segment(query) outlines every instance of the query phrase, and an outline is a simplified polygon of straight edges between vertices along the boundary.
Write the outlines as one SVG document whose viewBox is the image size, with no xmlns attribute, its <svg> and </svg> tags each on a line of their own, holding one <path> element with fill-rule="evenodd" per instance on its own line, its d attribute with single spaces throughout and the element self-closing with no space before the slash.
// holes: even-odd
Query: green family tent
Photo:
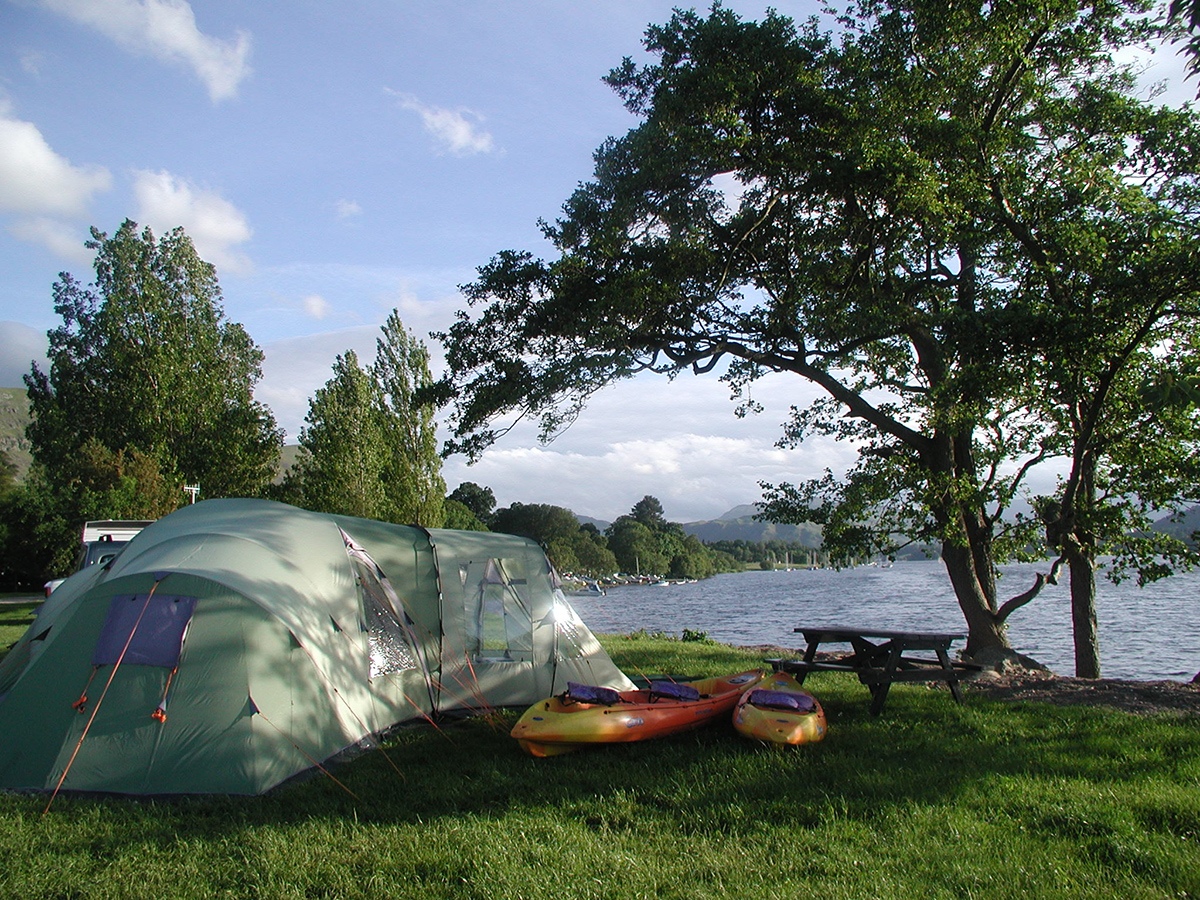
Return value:
<svg viewBox="0 0 1200 900">
<path fill-rule="evenodd" d="M 205 793 L 258 794 L 402 722 L 445 713 L 527 705 L 564 689 L 568 680 L 626 689 L 632 687 L 563 597 L 554 571 L 537 543 L 510 535 L 417 528 L 311 512 L 266 500 L 211 500 L 174 512 L 139 533 L 110 564 L 78 572 L 53 593 L 28 631 L 0 662 L 0 789 L 73 790 L 143 795 Z"/>
</svg>

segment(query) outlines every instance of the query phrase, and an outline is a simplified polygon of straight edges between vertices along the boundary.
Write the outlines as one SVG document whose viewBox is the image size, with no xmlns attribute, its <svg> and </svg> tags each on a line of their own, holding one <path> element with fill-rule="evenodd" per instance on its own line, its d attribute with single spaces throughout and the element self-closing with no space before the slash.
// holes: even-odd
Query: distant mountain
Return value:
<svg viewBox="0 0 1200 900">
<path fill-rule="evenodd" d="M 771 541 L 781 541 L 787 543 L 796 543 L 810 547 L 820 547 L 822 539 L 820 526 L 808 522 L 799 525 L 779 524 L 759 521 L 754 518 L 760 508 L 755 504 L 745 504 L 733 508 L 716 519 L 683 524 L 684 531 L 695 536 L 705 543 L 727 540 L 742 540 L 753 543 Z"/>
<path fill-rule="evenodd" d="M 1193 533 L 1200 531 L 1200 506 L 1196 506 L 1187 511 L 1178 521 L 1173 521 L 1169 515 L 1154 522 L 1154 529 L 1191 543 Z"/>
<path fill-rule="evenodd" d="M 810 524 L 798 525 L 782 525 L 756 521 L 753 517 L 758 511 L 757 504 L 743 504 L 733 508 L 715 519 L 684 523 L 682 527 L 685 533 L 694 535 L 706 543 L 723 540 L 742 540 L 754 543 L 776 540 L 819 548 L 821 541 L 820 527 Z M 580 524 L 592 524 L 603 533 L 611 523 L 607 521 L 577 514 Z"/>
<path fill-rule="evenodd" d="M 751 518 L 759 513 L 760 508 L 760 504 L 743 504 L 733 508 L 715 519 L 710 521 L 732 521 L 742 519 Z"/>
</svg>

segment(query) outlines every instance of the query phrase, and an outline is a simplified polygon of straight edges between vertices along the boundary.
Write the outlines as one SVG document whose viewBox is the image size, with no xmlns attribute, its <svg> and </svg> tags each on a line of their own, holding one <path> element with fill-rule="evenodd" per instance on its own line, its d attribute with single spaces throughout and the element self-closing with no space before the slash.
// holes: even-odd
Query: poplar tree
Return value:
<svg viewBox="0 0 1200 900">
<path fill-rule="evenodd" d="M 389 459 L 380 413 L 379 393 L 374 381 L 360 365 L 356 352 L 349 350 L 335 359 L 330 380 L 313 395 L 299 438 L 300 454 L 295 466 L 301 485 L 304 506 L 315 511 L 386 520 L 388 508 L 385 474 Z"/>
<path fill-rule="evenodd" d="M 441 474 L 432 407 L 418 400 L 417 392 L 431 383 L 427 348 L 405 328 L 395 310 L 382 327 L 375 361 L 364 369 L 353 350 L 337 357 L 331 379 L 313 396 L 299 440 L 300 454 L 286 490 L 308 509 L 439 528 L 445 521 L 445 484 Z"/>
<path fill-rule="evenodd" d="M 435 527 L 442 526 L 445 516 L 443 506 L 447 487 L 441 473 L 441 459 L 438 449 L 433 405 L 418 400 L 418 392 L 427 391 L 433 381 L 429 366 L 429 355 L 426 346 L 404 327 L 397 311 L 393 310 L 381 328 L 382 334 L 376 345 L 376 357 L 371 369 L 381 407 L 383 438 L 388 456 L 385 475 L 387 486 L 389 517 L 392 521 Z"/>
</svg>

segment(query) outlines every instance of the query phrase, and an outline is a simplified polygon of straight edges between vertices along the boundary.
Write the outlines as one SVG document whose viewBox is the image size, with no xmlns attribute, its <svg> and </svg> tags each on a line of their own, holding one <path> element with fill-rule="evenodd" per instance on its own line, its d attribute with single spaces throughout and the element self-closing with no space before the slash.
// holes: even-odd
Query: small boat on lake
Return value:
<svg viewBox="0 0 1200 900">
<path fill-rule="evenodd" d="M 736 704 L 733 715 L 734 728 L 743 736 L 751 739 L 779 745 L 799 745 L 822 740 L 827 730 L 826 718 L 821 706 L 814 696 L 803 688 L 791 674 L 778 672 L 744 692 Z"/>
<path fill-rule="evenodd" d="M 685 682 L 652 681 L 647 689 L 619 692 L 608 688 L 569 683 L 567 691 L 533 705 L 519 719 L 511 733 L 523 750 L 535 757 L 548 757 L 580 749 L 590 745 L 646 740 L 697 728 L 730 714 L 741 695 L 763 678 L 763 670 L 755 669 L 733 675 Z"/>
</svg>

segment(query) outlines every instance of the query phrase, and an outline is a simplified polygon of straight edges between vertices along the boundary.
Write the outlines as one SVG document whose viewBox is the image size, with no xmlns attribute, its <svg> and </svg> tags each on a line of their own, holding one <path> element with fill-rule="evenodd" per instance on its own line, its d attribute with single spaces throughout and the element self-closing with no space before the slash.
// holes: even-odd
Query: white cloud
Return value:
<svg viewBox="0 0 1200 900">
<path fill-rule="evenodd" d="M 316 294 L 312 294 L 303 298 L 302 303 L 305 313 L 312 318 L 319 320 L 324 319 L 328 314 L 330 310 L 330 305 L 324 298 Z"/>
<path fill-rule="evenodd" d="M 792 451 L 774 447 L 790 403 L 804 404 L 817 391 L 797 376 L 780 374 L 763 379 L 754 386 L 754 397 L 768 409 L 763 415 L 737 420 L 726 387 L 713 376 L 668 379 L 647 375 L 610 387 L 595 396 L 576 424 L 548 446 L 538 444 L 534 428 L 524 424 L 503 438 L 472 466 L 460 455 L 444 461 L 443 474 L 450 489 L 467 480 L 491 487 L 502 507 L 514 502 L 551 504 L 571 508 L 576 514 L 611 520 L 626 512 L 647 493 L 660 499 L 670 520 L 684 522 L 715 517 L 740 504 L 760 500 L 759 482 L 793 482 L 820 475 L 826 467 L 843 472 L 854 459 L 853 447 L 830 440 L 812 440 Z M 312 394 L 330 379 L 335 356 L 353 348 L 363 363 L 373 360 L 379 324 L 265 343 L 264 375 L 255 396 L 272 409 L 291 442 L 296 442 Z M 407 325 L 420 318 L 415 311 L 403 317 Z M 402 288 L 410 303 L 415 303 L 415 291 Z M 437 357 L 440 347 L 433 341 L 429 349 Z"/>
<path fill-rule="evenodd" d="M 7 230 L 14 236 L 23 241 L 44 246 L 56 255 L 81 267 L 90 266 L 94 258 L 94 252 L 84 245 L 91 236 L 85 228 L 74 226 L 60 220 L 44 217 L 35 217 L 17 220 Z"/>
<path fill-rule="evenodd" d="M 40 0 L 43 6 L 105 35 L 130 52 L 147 55 L 188 68 L 206 85 L 212 102 L 235 97 L 240 82 L 249 75 L 250 37 L 242 31 L 232 41 L 209 37 L 199 30 L 191 6 L 183 0 L 60 0 Z"/>
<path fill-rule="evenodd" d="M 357 202 L 343 199 L 337 202 L 336 207 L 337 216 L 341 219 L 345 219 L 355 217 L 362 214 L 362 208 Z"/>
<path fill-rule="evenodd" d="M 432 135 L 443 150 L 455 156 L 465 156 L 491 152 L 495 146 L 491 134 L 479 128 L 477 123 L 483 120 L 479 114 L 464 108 L 454 110 L 426 105 L 411 94 L 388 91 L 397 98 L 401 108 L 415 112 L 420 116 L 427 132 Z"/>
<path fill-rule="evenodd" d="M 39 76 L 45 61 L 43 54 L 34 50 L 26 50 L 21 52 L 20 57 L 20 64 L 23 71 L 35 77 Z"/>
<path fill-rule="evenodd" d="M 215 265 L 219 271 L 245 272 L 251 268 L 249 258 L 235 249 L 236 245 L 249 241 L 252 232 L 243 214 L 231 203 L 215 192 L 199 188 L 164 171 L 155 172 L 140 170 L 135 173 L 134 193 L 137 204 L 136 220 L 161 234 L 179 226 L 183 227 L 195 245 L 201 257 Z"/>
<path fill-rule="evenodd" d="M 52 149 L 34 124 L 13 118 L 4 106 L 0 104 L 0 210 L 21 214 L 79 217 L 85 214 L 87 206 L 95 193 L 108 190 L 111 185 L 111 174 L 101 166 L 75 166 Z"/>
<path fill-rule="evenodd" d="M 43 371 L 48 371 L 48 365 L 46 357 L 48 347 L 46 335 L 26 325 L 10 321 L 0 321 L 0 387 L 24 387 L 22 377 L 31 371 L 31 365 L 35 360 Z"/>
<path fill-rule="evenodd" d="M 265 404 L 272 410 L 280 426 L 286 430 L 288 443 L 295 443 L 307 413 L 309 398 L 332 377 L 332 367 L 336 357 L 352 348 L 362 361 L 373 360 L 379 325 L 370 325 L 265 343 L 262 347 L 264 353 L 263 376 L 255 392 L 256 399 Z"/>
<path fill-rule="evenodd" d="M 759 438 L 690 433 L 656 437 L 648 431 L 646 437 L 587 448 L 562 449 L 557 444 L 506 448 L 503 443 L 490 450 L 472 467 L 459 458 L 448 459 L 443 472 L 451 489 L 466 480 L 492 487 L 501 506 L 514 502 L 545 503 L 569 508 L 578 514 L 611 520 L 627 512 L 646 494 L 660 499 L 670 520 L 683 522 L 714 518 L 740 504 L 756 502 L 761 496 L 760 482 L 790 481 L 819 475 L 826 464 L 842 468 L 848 462 L 840 446 L 812 444 L 802 450 L 784 451 Z M 629 395 L 635 389 L 628 386 L 618 393 Z"/>
<path fill-rule="evenodd" d="M 775 447 L 789 403 L 804 403 L 816 390 L 795 375 L 771 375 L 755 385 L 754 396 L 768 409 L 763 415 L 736 419 L 726 386 L 712 376 L 667 379 L 647 374 L 599 392 L 571 428 L 546 447 L 537 444 L 533 427 L 522 425 L 501 439 L 472 466 L 459 456 L 445 462 L 444 475 L 450 489 L 465 480 L 492 487 L 501 506 L 514 502 L 545 503 L 567 507 L 579 514 L 610 520 L 626 512 L 647 493 L 660 499 L 670 520 L 684 522 L 715 517 L 738 505 L 760 500 L 759 482 L 791 482 L 821 475 L 826 467 L 843 472 L 853 460 L 854 448 L 828 439 L 809 441 L 794 451 Z"/>
</svg>

